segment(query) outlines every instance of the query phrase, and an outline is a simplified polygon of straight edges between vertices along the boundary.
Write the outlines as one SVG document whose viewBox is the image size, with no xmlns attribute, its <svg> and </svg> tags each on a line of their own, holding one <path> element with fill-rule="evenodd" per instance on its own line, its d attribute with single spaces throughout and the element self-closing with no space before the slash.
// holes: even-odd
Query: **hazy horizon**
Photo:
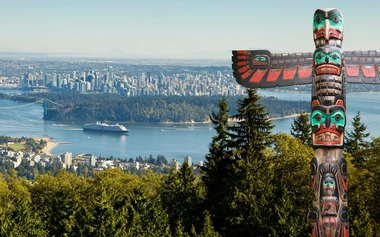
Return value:
<svg viewBox="0 0 380 237">
<path fill-rule="evenodd" d="M 195 59 L 200 58 L 230 59 L 232 49 L 272 49 L 279 52 L 311 52 L 315 49 L 312 37 L 312 19 L 314 11 L 318 8 L 337 7 L 342 11 L 344 18 L 344 35 L 343 50 L 380 50 L 380 43 L 377 42 L 380 34 L 376 29 L 379 21 L 377 10 L 380 4 L 369 0 L 353 2 L 338 0 L 333 3 L 288 1 L 277 0 L 265 2 L 258 2 L 245 0 L 212 2 L 207 0 L 186 2 L 167 0 L 116 1 L 86 0 L 81 1 L 67 0 L 63 2 L 51 1 L 36 2 L 27 0 L 3 1 L 0 11 L 2 35 L 0 39 L 0 52 L 48 53 L 53 54 L 74 54 L 110 57 L 173 58 Z"/>
</svg>

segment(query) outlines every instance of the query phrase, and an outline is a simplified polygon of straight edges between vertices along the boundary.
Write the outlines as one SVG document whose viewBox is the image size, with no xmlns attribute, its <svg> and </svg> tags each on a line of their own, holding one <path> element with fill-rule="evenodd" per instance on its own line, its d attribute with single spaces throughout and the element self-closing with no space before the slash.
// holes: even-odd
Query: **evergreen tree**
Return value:
<svg viewBox="0 0 380 237">
<path fill-rule="evenodd" d="M 360 113 L 359 110 L 353 119 L 352 124 L 353 129 L 352 131 L 347 133 L 347 136 L 345 136 L 345 146 L 344 148 L 346 152 L 351 154 L 353 158 L 352 163 L 356 166 L 360 167 L 364 165 L 364 163 L 368 158 L 366 153 L 369 146 L 369 142 L 365 141 L 365 137 L 366 139 L 370 134 L 371 133 L 366 133 L 366 126 L 361 121 Z"/>
<path fill-rule="evenodd" d="M 350 236 L 377 236 L 380 231 L 380 208 L 379 204 L 380 188 L 380 137 L 372 138 L 372 139 L 366 152 L 366 156 L 368 157 L 368 161 L 363 166 L 354 166 L 350 163 L 356 159 L 349 154 L 346 154 L 346 158 L 348 162 L 348 169 L 350 173 L 349 180 L 348 192 L 350 196 L 349 203 L 350 231 Z"/>
<path fill-rule="evenodd" d="M 177 233 L 179 224 L 180 222 L 185 232 L 190 233 L 193 225 L 197 231 L 202 228 L 203 217 L 202 216 L 202 209 L 201 205 L 203 201 L 202 192 L 199 180 L 197 178 L 193 173 L 192 169 L 187 162 L 182 164 L 181 169 L 177 172 L 172 169 L 164 183 L 161 196 L 162 204 L 163 209 L 168 213 L 170 226 L 172 233 Z"/>
<path fill-rule="evenodd" d="M 260 159 L 264 150 L 272 143 L 271 132 L 274 126 L 272 124 L 265 107 L 259 103 L 260 98 L 259 97 L 256 89 L 247 89 L 248 96 L 238 101 L 239 107 L 236 115 L 232 116 L 232 118 L 238 121 L 234 125 L 230 127 L 230 135 L 234 141 L 234 148 L 238 152 L 236 157 L 240 159 L 249 157 L 250 156 L 255 158 L 253 159 Z"/>
<path fill-rule="evenodd" d="M 207 211 L 206 214 L 204 221 L 204 225 L 201 233 L 197 235 L 195 233 L 194 236 L 199 237 L 218 237 L 220 236 L 219 233 L 214 230 L 213 224 L 209 213 Z"/>
<path fill-rule="evenodd" d="M 230 225 L 222 235 L 233 236 L 269 236 L 271 219 L 271 201 L 273 198 L 273 187 L 271 184 L 273 177 L 273 171 L 270 169 L 271 165 L 265 154 L 265 150 L 272 144 L 273 140 L 271 133 L 273 126 L 264 106 L 259 103 L 259 97 L 255 89 L 248 89 L 248 96 L 239 101 L 238 113 L 233 117 L 238 121 L 230 129 L 230 134 L 234 143 L 234 154 L 237 160 L 239 161 L 235 171 L 235 178 L 232 182 L 236 182 L 235 187 L 234 198 L 229 204 L 231 212 L 229 214 Z"/>
<path fill-rule="evenodd" d="M 302 111 L 298 117 L 294 119 L 293 123 L 291 126 L 291 130 L 290 132 L 292 136 L 301 140 L 303 144 L 307 145 L 312 146 L 311 126 L 309 118 L 309 115 L 304 111 Z"/>
<path fill-rule="evenodd" d="M 346 157 L 349 172 L 349 184 L 348 188 L 349 200 L 349 205 L 350 235 L 352 237 L 364 237 L 377 236 L 378 231 L 374 231 L 377 222 L 376 219 L 371 219 L 376 216 L 374 215 L 379 209 L 378 201 L 378 196 L 374 195 L 377 190 L 378 186 L 378 180 L 375 180 L 376 174 L 370 171 L 366 168 L 353 166 L 350 161 L 353 160 L 350 154 L 347 154 Z"/>
<path fill-rule="evenodd" d="M 230 138 L 228 134 L 229 125 L 228 122 L 229 117 L 228 112 L 229 112 L 227 99 L 224 96 L 218 103 L 219 110 L 217 113 L 213 112 L 210 118 L 214 126 L 216 132 L 209 147 L 209 152 L 206 156 L 205 164 L 202 168 L 202 179 L 206 188 L 206 205 L 211 215 L 212 220 L 216 229 L 219 230 L 226 225 L 228 210 L 227 212 L 225 203 L 230 203 L 233 198 L 234 187 L 231 183 L 231 179 L 233 176 L 232 169 L 236 161 L 233 157 L 231 148 L 230 147 Z"/>
</svg>

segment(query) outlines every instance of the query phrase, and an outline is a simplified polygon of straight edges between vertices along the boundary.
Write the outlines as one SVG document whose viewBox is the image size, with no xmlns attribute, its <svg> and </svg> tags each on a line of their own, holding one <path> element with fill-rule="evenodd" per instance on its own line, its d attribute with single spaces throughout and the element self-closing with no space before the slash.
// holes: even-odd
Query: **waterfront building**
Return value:
<svg viewBox="0 0 380 237">
<path fill-rule="evenodd" d="M 190 166 L 192 166 L 192 158 L 190 156 L 186 156 L 184 159 L 184 163 L 186 163 Z"/>
<path fill-rule="evenodd" d="M 66 152 L 62 154 L 61 153 L 61 157 L 62 163 L 63 163 L 65 168 L 69 168 L 72 164 L 72 153 L 70 152 Z"/>
<path fill-rule="evenodd" d="M 88 159 L 89 166 L 95 166 L 96 165 L 97 157 L 93 155 L 92 154 L 89 158 L 89 161 Z"/>
</svg>

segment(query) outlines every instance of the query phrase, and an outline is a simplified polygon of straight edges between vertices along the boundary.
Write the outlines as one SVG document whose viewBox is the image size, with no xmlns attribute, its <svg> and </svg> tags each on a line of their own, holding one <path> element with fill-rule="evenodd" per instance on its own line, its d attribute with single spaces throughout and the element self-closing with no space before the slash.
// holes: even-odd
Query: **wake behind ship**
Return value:
<svg viewBox="0 0 380 237">
<path fill-rule="evenodd" d="M 98 122 L 94 123 L 86 124 L 83 126 L 83 131 L 90 131 L 103 132 L 122 133 L 127 133 L 130 131 L 126 127 L 117 123 L 113 125 L 112 125 L 105 123 Z"/>
</svg>

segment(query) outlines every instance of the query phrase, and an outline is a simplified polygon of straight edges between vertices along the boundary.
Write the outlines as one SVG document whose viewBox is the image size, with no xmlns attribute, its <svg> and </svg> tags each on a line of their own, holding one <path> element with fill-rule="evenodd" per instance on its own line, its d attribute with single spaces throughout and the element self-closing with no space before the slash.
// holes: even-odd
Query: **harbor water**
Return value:
<svg viewBox="0 0 380 237">
<path fill-rule="evenodd" d="M 125 159 L 140 157 L 163 155 L 169 160 L 175 159 L 181 161 L 187 156 L 192 157 L 193 162 L 202 161 L 208 151 L 208 147 L 215 132 L 211 124 L 160 124 L 138 123 L 122 123 L 130 130 L 129 134 L 120 134 L 89 132 L 83 132 L 84 122 L 67 122 L 43 121 L 43 109 L 41 104 L 28 104 L 5 100 L 0 100 L 0 135 L 15 137 L 50 137 L 56 142 L 67 142 L 67 144 L 59 144 L 50 153 L 57 155 L 64 152 L 71 152 L 75 155 L 86 153 L 91 153 L 96 156 L 120 158 Z M 346 130 L 350 132 L 351 122 L 357 111 L 360 111 L 362 120 L 373 137 L 380 137 L 380 93 L 347 94 L 347 123 Z M 303 100 L 310 101 L 310 93 L 281 93 L 258 91 L 267 96 L 273 96 L 285 100 Z M 294 118 L 274 120 L 275 127 L 273 133 L 283 132 L 289 133 Z"/>
</svg>

